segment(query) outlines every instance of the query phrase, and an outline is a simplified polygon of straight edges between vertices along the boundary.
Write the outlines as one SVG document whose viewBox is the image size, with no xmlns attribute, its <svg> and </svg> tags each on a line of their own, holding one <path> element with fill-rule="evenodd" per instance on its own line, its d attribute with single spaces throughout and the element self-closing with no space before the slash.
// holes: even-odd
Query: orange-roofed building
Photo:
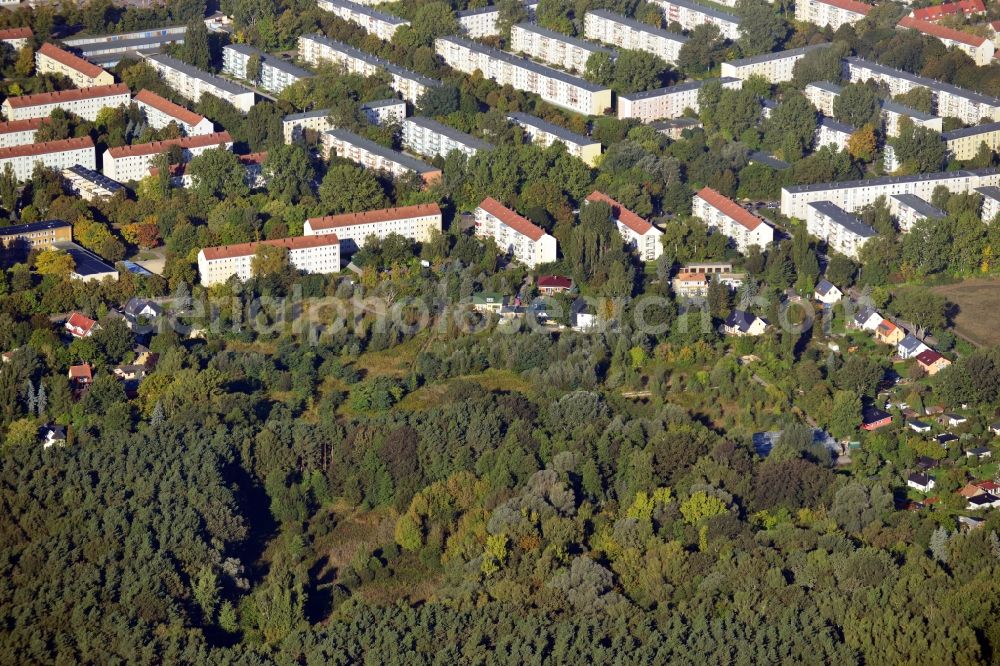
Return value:
<svg viewBox="0 0 1000 666">
<path fill-rule="evenodd" d="M 774 241 L 774 229 L 761 218 L 743 208 L 736 203 L 709 187 L 705 187 L 694 196 L 692 203 L 692 215 L 704 221 L 709 228 L 730 238 L 740 252 L 745 254 L 754 244 L 763 250 Z"/>
<path fill-rule="evenodd" d="M 0 42 L 8 43 L 14 51 L 19 51 L 28 45 L 29 40 L 33 37 L 33 30 L 29 27 L 19 27 L 0 30 Z"/>
<path fill-rule="evenodd" d="M 64 327 L 70 334 L 73 338 L 84 338 L 89 337 L 95 332 L 100 329 L 100 325 L 94 320 L 78 312 L 72 312 L 66 321 Z"/>
<path fill-rule="evenodd" d="M 198 263 L 202 286 L 209 286 L 223 283 L 235 275 L 241 280 L 247 280 L 253 276 L 253 259 L 258 249 L 265 246 L 284 248 L 287 252 L 289 265 L 297 270 L 313 274 L 324 274 L 340 272 L 340 249 L 338 236 L 332 234 L 318 236 L 306 236 L 203 248 L 198 255 Z"/>
<path fill-rule="evenodd" d="M 104 154 L 103 163 L 103 175 L 119 182 L 137 181 L 147 176 L 151 165 L 157 156 L 175 146 L 180 147 L 182 158 L 185 162 L 207 150 L 215 148 L 223 148 L 229 151 L 232 147 L 232 139 L 226 131 L 211 134 L 192 136 L 134 145 L 109 148 Z"/>
<path fill-rule="evenodd" d="M 20 183 L 31 179 L 36 164 L 40 163 L 46 167 L 60 171 L 78 164 L 90 169 L 94 169 L 96 160 L 94 143 L 88 135 L 83 137 L 0 148 L 0 171 L 4 170 L 7 164 L 11 165 L 15 177 Z"/>
<path fill-rule="evenodd" d="M 557 258 L 557 240 L 533 223 L 489 196 L 480 205 L 474 212 L 475 222 L 475 234 L 479 237 L 488 237 L 494 240 L 502 252 L 532 268 L 542 264 L 554 262 Z"/>
<path fill-rule="evenodd" d="M 918 9 L 912 11 L 909 16 L 916 19 L 926 21 L 935 21 L 950 16 L 960 15 L 971 16 L 987 12 L 983 0 L 961 0 L 957 2 L 950 2 Z"/>
<path fill-rule="evenodd" d="M 43 74 L 47 73 L 65 76 L 71 80 L 76 87 L 83 88 L 97 86 L 112 85 L 115 81 L 112 75 L 100 67 L 70 52 L 60 48 L 50 43 L 45 43 L 36 51 L 35 56 L 36 71 Z"/>
<path fill-rule="evenodd" d="M 614 199 L 599 191 L 593 191 L 586 199 L 586 203 L 601 202 L 607 203 L 611 208 L 612 218 L 626 243 L 645 261 L 654 261 L 661 255 L 663 250 L 661 242 L 662 232 L 645 219 L 627 208 Z"/>
<path fill-rule="evenodd" d="M 183 132 L 189 136 L 212 134 L 215 130 L 213 122 L 208 119 L 149 90 L 143 89 L 136 94 L 133 101 L 142 112 L 148 123 L 155 129 L 161 129 L 167 126 L 172 122 L 178 125 Z"/>
<path fill-rule="evenodd" d="M 932 349 L 927 349 L 916 356 L 916 360 L 919 366 L 929 375 L 934 375 L 952 364 L 950 361 L 938 352 Z"/>
<path fill-rule="evenodd" d="M 342 248 L 346 253 L 363 246 L 369 238 L 383 239 L 390 234 L 397 234 L 421 243 L 430 241 L 434 232 L 442 232 L 442 211 L 436 203 L 431 203 L 391 208 L 313 218 L 308 219 L 304 226 L 304 236 L 336 234 L 343 244 Z"/>
<path fill-rule="evenodd" d="M 915 30 L 925 35 L 936 38 L 947 47 L 954 47 L 966 53 L 980 66 L 988 64 L 992 61 L 995 50 L 992 40 L 931 22 L 905 16 L 897 25 L 898 28 Z"/>
<path fill-rule="evenodd" d="M 2 110 L 6 120 L 21 120 L 33 118 L 48 118 L 54 109 L 60 109 L 74 114 L 86 120 L 95 121 L 99 112 L 105 108 L 115 108 L 128 105 L 130 101 L 130 92 L 126 84 L 115 84 L 9 97 L 2 103 Z"/>
<path fill-rule="evenodd" d="M 896 346 L 906 335 L 903 329 L 887 319 L 883 319 L 883 321 L 879 324 L 875 330 L 875 336 L 876 340 L 885 344 Z"/>
</svg>

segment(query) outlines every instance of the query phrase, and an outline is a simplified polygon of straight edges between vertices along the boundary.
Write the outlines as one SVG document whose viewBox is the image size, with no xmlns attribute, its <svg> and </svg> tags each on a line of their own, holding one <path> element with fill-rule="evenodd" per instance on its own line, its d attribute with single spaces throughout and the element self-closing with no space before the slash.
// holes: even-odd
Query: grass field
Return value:
<svg viewBox="0 0 1000 666">
<path fill-rule="evenodd" d="M 958 306 L 958 311 L 954 319 L 955 329 L 958 334 L 974 344 L 982 346 L 990 346 L 1000 344 L 1000 280 L 983 278 L 964 280 L 958 283 L 933 287 L 932 291 L 943 296 Z"/>
</svg>

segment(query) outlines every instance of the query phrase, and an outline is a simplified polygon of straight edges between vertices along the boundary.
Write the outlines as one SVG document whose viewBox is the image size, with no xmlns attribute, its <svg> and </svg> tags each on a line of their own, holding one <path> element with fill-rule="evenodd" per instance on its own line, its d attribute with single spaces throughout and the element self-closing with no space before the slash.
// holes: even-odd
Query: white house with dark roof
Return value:
<svg viewBox="0 0 1000 666">
<path fill-rule="evenodd" d="M 890 212 L 896 219 L 901 230 L 908 233 L 918 221 L 928 219 L 943 219 L 947 217 L 947 213 L 937 208 L 925 200 L 913 194 L 904 193 L 889 196 L 889 206 Z"/>
<path fill-rule="evenodd" d="M 822 303 L 829 305 L 835 304 L 841 300 L 843 296 L 842 291 L 826 279 L 821 279 L 817 284 L 814 291 L 814 299 Z"/>
<path fill-rule="evenodd" d="M 871 332 L 875 331 L 885 318 L 873 308 L 869 307 L 864 307 L 856 313 L 851 321 L 852 327 L 858 329 Z"/>
<path fill-rule="evenodd" d="M 876 236 L 877 232 L 858 218 L 827 200 L 807 204 L 806 226 L 809 233 L 824 241 L 830 249 L 856 260 L 860 250 L 868 240 Z"/>
<path fill-rule="evenodd" d="M 618 106 L 617 117 L 621 119 L 636 118 L 645 124 L 657 120 L 682 117 L 688 108 L 697 113 L 700 109 L 698 97 L 700 89 L 712 79 L 704 79 L 653 90 L 626 94 L 621 94 L 617 96 Z M 729 78 L 714 79 L 721 82 L 723 89 L 740 89 L 743 81 L 735 78 Z"/>
<path fill-rule="evenodd" d="M 450 153 L 457 150 L 468 157 L 472 157 L 481 150 L 490 150 L 493 146 L 487 142 L 443 124 L 432 118 L 424 116 L 411 116 L 402 121 L 402 136 L 403 144 L 406 149 L 418 154 L 429 157 L 445 157 Z"/>
<path fill-rule="evenodd" d="M 223 72 L 237 78 L 249 81 L 248 67 L 252 58 L 257 57 L 260 63 L 260 70 L 257 79 L 251 82 L 263 89 L 276 94 L 280 93 L 289 86 L 302 80 L 312 77 L 312 73 L 282 59 L 263 52 L 246 44 L 227 44 L 223 49 Z"/>
<path fill-rule="evenodd" d="M 392 98 L 365 102 L 360 105 L 361 110 L 368 122 L 374 125 L 387 125 L 401 123 L 407 116 L 406 103 L 399 99 Z"/>
<path fill-rule="evenodd" d="M 765 320 L 749 312 L 735 308 L 726 319 L 720 328 L 724 334 L 738 337 L 759 336 L 765 333 L 768 325 Z"/>
<path fill-rule="evenodd" d="M 145 57 L 146 62 L 156 70 L 167 85 L 183 98 L 197 103 L 204 94 L 209 94 L 228 102 L 244 114 L 255 104 L 256 98 L 254 91 L 239 84 L 199 69 L 166 54 L 154 54 Z"/>
<path fill-rule="evenodd" d="M 930 349 L 928 346 L 911 334 L 907 334 L 897 345 L 897 353 L 901 359 L 907 359 L 914 358 L 924 351 Z"/>
<path fill-rule="evenodd" d="M 916 473 L 914 474 L 910 474 L 907 479 L 907 486 L 916 490 L 922 493 L 927 493 L 934 489 L 936 484 L 933 478 L 928 475 Z"/>
</svg>

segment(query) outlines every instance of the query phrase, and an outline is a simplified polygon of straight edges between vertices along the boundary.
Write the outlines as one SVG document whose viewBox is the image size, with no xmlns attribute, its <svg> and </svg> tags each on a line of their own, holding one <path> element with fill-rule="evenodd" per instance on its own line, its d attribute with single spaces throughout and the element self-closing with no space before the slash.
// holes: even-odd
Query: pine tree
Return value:
<svg viewBox="0 0 1000 666">
<path fill-rule="evenodd" d="M 37 392 L 36 401 L 36 408 L 38 417 L 42 417 L 47 409 L 47 393 L 43 385 L 40 384 Z"/>
<path fill-rule="evenodd" d="M 164 411 L 161 402 L 157 401 L 152 411 L 150 418 L 150 424 L 155 428 L 161 427 L 165 420 Z"/>
<path fill-rule="evenodd" d="M 948 545 L 950 539 L 950 535 L 947 529 L 940 525 L 931 535 L 929 543 L 929 548 L 934 559 L 943 564 L 946 564 L 949 558 Z"/>
<path fill-rule="evenodd" d="M 22 393 L 23 398 L 29 415 L 35 413 L 36 405 L 36 398 L 34 385 L 30 378 L 25 381 Z"/>
</svg>

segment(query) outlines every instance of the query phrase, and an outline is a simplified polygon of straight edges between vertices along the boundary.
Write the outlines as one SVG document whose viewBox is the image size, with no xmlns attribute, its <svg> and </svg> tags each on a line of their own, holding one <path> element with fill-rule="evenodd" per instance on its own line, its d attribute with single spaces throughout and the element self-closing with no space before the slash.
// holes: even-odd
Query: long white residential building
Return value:
<svg viewBox="0 0 1000 666">
<path fill-rule="evenodd" d="M 289 264 L 297 270 L 312 274 L 326 274 L 340 272 L 340 249 L 338 237 L 334 234 L 322 236 L 307 236 L 245 243 L 234 245 L 203 248 L 198 254 L 198 266 L 202 285 L 206 287 L 224 283 L 234 275 L 244 281 L 253 277 L 253 260 L 259 248 L 266 246 L 284 248 L 287 252 Z"/>
<path fill-rule="evenodd" d="M 697 2 L 692 0 L 654 0 L 654 4 L 659 6 L 664 10 L 665 19 L 668 24 L 675 22 L 681 25 L 684 30 L 689 31 L 702 24 L 710 24 L 718 27 L 722 36 L 727 39 L 734 40 L 738 39 L 740 35 L 740 18 L 734 15 Z"/>
<path fill-rule="evenodd" d="M 181 148 L 182 161 L 187 162 L 208 149 L 223 148 L 228 150 L 232 149 L 232 139 L 227 131 L 217 133 L 185 137 L 141 144 L 108 148 L 103 157 L 103 172 L 105 176 L 119 182 L 136 181 L 146 177 L 156 157 L 174 146 Z"/>
<path fill-rule="evenodd" d="M 873 6 L 854 0 L 797 0 L 795 4 L 795 20 L 812 23 L 820 27 L 828 26 L 835 31 L 841 26 L 855 23 L 865 18 Z"/>
<path fill-rule="evenodd" d="M 6 98 L 1 106 L 4 116 L 7 120 L 21 120 L 48 117 L 57 108 L 76 115 L 86 120 L 95 121 L 100 111 L 105 108 L 114 108 L 128 105 L 131 98 L 129 89 L 124 83 L 112 85 L 73 89 Z"/>
<path fill-rule="evenodd" d="M 385 41 L 390 41 L 398 29 L 403 26 L 410 25 L 410 21 L 382 12 L 378 11 L 364 5 L 346 0 L 318 0 L 317 5 L 320 9 L 331 13 L 346 21 L 357 24 L 370 34 L 372 34 Z"/>
<path fill-rule="evenodd" d="M 829 201 L 817 201 L 807 205 L 806 225 L 809 233 L 824 241 L 830 249 L 856 260 L 861 249 L 868 240 L 876 236 L 877 232 L 858 218 Z"/>
<path fill-rule="evenodd" d="M 662 255 L 663 250 L 661 239 L 663 233 L 646 220 L 607 195 L 598 191 L 594 191 L 584 199 L 588 204 L 596 202 L 602 202 L 610 205 L 612 218 L 625 242 L 643 261 L 654 261 Z"/>
<path fill-rule="evenodd" d="M 8 44 L 16 53 L 28 45 L 29 40 L 33 38 L 34 34 L 31 28 L 26 26 L 12 28 L 0 29 L 0 42 Z"/>
<path fill-rule="evenodd" d="M 87 201 L 93 201 L 99 199 L 109 198 L 120 192 L 126 192 L 126 188 L 122 184 L 107 177 L 96 170 L 77 164 L 62 170 L 62 175 L 72 192 Z"/>
<path fill-rule="evenodd" d="M 488 47 L 466 39 L 452 36 L 435 39 L 435 50 L 449 66 L 458 71 L 471 74 L 477 70 L 500 85 L 510 85 L 516 89 L 537 94 L 545 101 L 585 115 L 600 115 L 613 106 L 611 89 L 588 82 L 581 78 L 541 65 L 530 60 Z"/>
<path fill-rule="evenodd" d="M 909 232 L 917 222 L 927 219 L 942 219 L 947 217 L 947 213 L 937 208 L 925 200 L 912 194 L 899 194 L 890 196 L 888 200 L 890 212 L 896 219 L 902 232 Z"/>
<path fill-rule="evenodd" d="M 12 167 L 14 175 L 19 183 L 31 179 L 35 165 L 39 163 L 45 167 L 61 171 L 77 164 L 93 169 L 96 165 L 96 155 L 94 143 L 89 136 L 77 138 L 0 148 L 0 174 L 4 171 L 8 164 Z"/>
<path fill-rule="evenodd" d="M 877 198 L 908 193 L 931 201 L 935 187 L 942 186 L 954 193 L 966 193 L 980 187 L 1000 185 L 1000 168 L 955 171 L 907 176 L 889 176 L 873 179 L 783 187 L 781 197 L 781 212 L 784 216 L 805 220 L 809 202 L 828 201 L 849 212 L 856 211 L 873 203 Z"/>
<path fill-rule="evenodd" d="M 884 98 L 881 102 L 881 115 L 886 134 L 891 137 L 899 136 L 899 122 L 903 117 L 907 117 L 917 126 L 921 126 L 941 132 L 943 124 L 943 118 L 926 113 Z M 834 102 L 843 89 L 839 85 L 826 81 L 817 81 L 807 85 L 804 90 L 804 95 L 822 114 L 833 117 L 834 113 Z"/>
<path fill-rule="evenodd" d="M 388 148 L 366 138 L 345 130 L 334 128 L 322 133 L 322 143 L 324 156 L 329 158 L 332 150 L 338 156 L 355 162 L 366 168 L 377 171 L 384 171 L 395 177 L 401 177 L 411 173 L 417 174 L 426 184 L 441 178 L 441 171 L 431 165 L 403 153 Z"/>
<path fill-rule="evenodd" d="M 362 103 L 360 107 L 363 114 L 370 124 L 377 125 L 388 125 L 401 123 L 407 116 L 406 102 L 395 98 L 390 99 L 376 100 Z"/>
<path fill-rule="evenodd" d="M 710 229 L 729 237 L 740 252 L 745 254 L 751 247 L 756 245 L 763 250 L 774 241 L 774 229 L 763 220 L 711 188 L 703 187 L 692 199 L 692 215 L 705 222 Z"/>
<path fill-rule="evenodd" d="M 40 126 L 49 120 L 46 118 L 33 118 L 22 120 L 0 122 L 0 148 L 6 148 L 23 145 L 27 145 L 35 143 L 35 136 Z"/>
<path fill-rule="evenodd" d="M 587 62 L 591 55 L 601 52 L 615 58 L 615 53 L 610 49 L 542 27 L 536 24 L 525 22 L 512 26 L 510 50 L 523 54 L 533 59 L 567 70 L 581 73 L 585 71 Z"/>
<path fill-rule="evenodd" d="M 76 87 L 82 88 L 111 85 L 115 83 L 114 78 L 111 74 L 100 67 L 68 51 L 62 49 L 50 43 L 44 43 L 35 53 L 36 72 L 40 74 L 49 73 L 68 77 Z"/>
<path fill-rule="evenodd" d="M 654 90 L 618 96 L 618 107 L 617 116 L 621 119 L 636 118 L 645 123 L 661 119 L 680 118 L 687 108 L 699 112 L 699 91 L 709 81 L 720 80 L 724 89 L 739 89 L 742 85 L 742 80 L 734 78 L 722 78 L 693 81 Z"/>
<path fill-rule="evenodd" d="M 970 160 L 975 156 L 984 143 L 990 151 L 1000 151 L 1000 121 L 953 130 L 941 134 L 950 158 L 958 160 Z"/>
<path fill-rule="evenodd" d="M 331 109 L 319 109 L 311 111 L 287 115 L 282 120 L 283 137 L 285 144 L 290 144 L 304 137 L 306 130 L 311 130 L 319 134 L 333 127 L 330 117 Z"/>
<path fill-rule="evenodd" d="M 484 200 L 474 212 L 475 222 L 475 235 L 492 238 L 503 252 L 531 268 L 541 264 L 553 262 L 557 260 L 557 240 L 533 223 L 490 197 Z"/>
<path fill-rule="evenodd" d="M 990 38 L 977 35 L 934 22 L 922 20 L 908 16 L 901 19 L 897 24 L 897 28 L 906 29 L 912 29 L 922 34 L 936 39 L 948 48 L 954 47 L 970 56 L 977 66 L 985 66 L 992 62 L 995 51 L 995 44 Z"/>
<path fill-rule="evenodd" d="M 943 117 L 956 117 L 966 124 L 977 124 L 983 117 L 1000 122 L 1000 99 L 992 97 L 889 67 L 855 57 L 849 57 L 844 60 L 844 77 L 852 82 L 872 80 L 887 86 L 891 96 L 901 95 L 919 87 L 930 89 L 936 115 Z"/>
<path fill-rule="evenodd" d="M 182 97 L 196 103 L 200 100 L 203 94 L 210 94 L 228 102 L 244 114 L 254 105 L 256 95 L 252 90 L 228 80 L 201 70 L 170 56 L 162 54 L 154 54 L 146 57 L 146 61 L 157 71 L 166 83 Z"/>
<path fill-rule="evenodd" d="M 445 157 L 455 149 L 469 157 L 475 155 L 479 150 L 492 150 L 492 145 L 471 135 L 457 130 L 428 117 L 420 116 L 412 116 L 403 120 L 402 127 L 402 134 L 403 146 L 412 152 L 429 157 Z"/>
<path fill-rule="evenodd" d="M 232 76 L 258 85 L 266 91 L 277 94 L 296 82 L 312 77 L 312 73 L 282 59 L 265 53 L 255 48 L 245 44 L 228 44 L 223 49 L 223 71 Z M 251 82 L 248 73 L 248 67 L 251 60 L 256 56 L 260 62 L 260 71 L 257 80 Z"/>
<path fill-rule="evenodd" d="M 764 54 L 722 63 L 721 68 L 721 76 L 745 80 L 752 76 L 761 76 L 772 84 L 790 81 L 793 77 L 793 70 L 796 63 L 812 51 L 829 47 L 831 43 L 822 43 L 774 53 Z"/>
<path fill-rule="evenodd" d="M 187 109 L 147 89 L 142 89 L 132 100 L 142 112 L 149 125 L 155 129 L 161 129 L 173 122 L 188 136 L 211 134 L 215 132 L 214 123 L 205 117 Z"/>
<path fill-rule="evenodd" d="M 465 36 L 476 39 L 500 35 L 499 18 L 499 7 L 495 4 L 484 7 L 464 10 L 456 12 L 456 16 L 461 33 Z M 538 4 L 538 0 L 529 0 L 523 4 L 529 20 L 534 20 Z"/>
<path fill-rule="evenodd" d="M 569 154 L 577 157 L 590 166 L 595 166 L 602 150 L 602 144 L 588 137 L 577 134 L 559 126 L 531 115 L 519 112 L 508 113 L 508 119 L 520 126 L 528 136 L 532 142 L 545 148 L 558 141 L 565 145 Z"/>
<path fill-rule="evenodd" d="M 391 234 L 398 234 L 419 243 L 430 242 L 434 232 L 442 232 L 442 211 L 436 203 L 429 203 L 403 207 L 344 214 L 306 219 L 304 226 L 304 236 L 312 236 L 334 234 L 339 238 L 344 250 L 350 252 L 365 245 L 369 238 L 384 239 Z"/>
<path fill-rule="evenodd" d="M 681 48 L 689 39 L 685 36 L 673 33 L 604 9 L 595 9 L 587 12 L 584 19 L 584 33 L 587 38 L 610 44 L 624 50 L 633 50 L 647 52 L 656 55 L 668 63 L 675 64 Z"/>
<path fill-rule="evenodd" d="M 426 90 L 440 86 L 442 82 L 415 73 L 388 61 L 366 53 L 346 44 L 332 40 L 318 34 L 302 35 L 298 42 L 298 52 L 301 60 L 312 66 L 318 66 L 324 62 L 329 62 L 342 66 L 349 73 L 356 73 L 365 76 L 371 76 L 384 72 L 389 74 L 391 87 L 402 95 L 404 99 L 415 105 L 419 98 Z"/>
</svg>

